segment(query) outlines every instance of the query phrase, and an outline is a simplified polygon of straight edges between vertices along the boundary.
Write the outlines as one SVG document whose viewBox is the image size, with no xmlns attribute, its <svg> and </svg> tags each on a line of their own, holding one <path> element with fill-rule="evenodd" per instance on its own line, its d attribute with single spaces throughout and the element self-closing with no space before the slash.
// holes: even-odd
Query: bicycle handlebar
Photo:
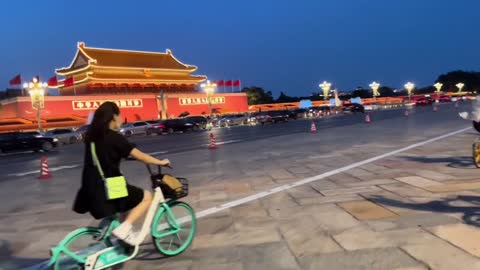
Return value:
<svg viewBox="0 0 480 270">
<path fill-rule="evenodd" d="M 166 167 L 170 169 L 173 169 L 171 165 L 163 166 L 159 165 L 157 166 L 158 172 L 158 174 L 161 174 L 162 172 L 162 167 Z M 151 175 L 155 175 L 152 170 L 150 166 L 150 164 L 146 164 L 146 166 L 148 170 Z"/>
</svg>

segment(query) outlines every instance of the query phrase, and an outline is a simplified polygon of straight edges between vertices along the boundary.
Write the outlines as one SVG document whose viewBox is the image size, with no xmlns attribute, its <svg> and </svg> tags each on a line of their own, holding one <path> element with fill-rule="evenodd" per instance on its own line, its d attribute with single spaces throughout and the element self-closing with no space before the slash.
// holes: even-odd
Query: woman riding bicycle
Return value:
<svg viewBox="0 0 480 270">
<path fill-rule="evenodd" d="M 131 156 L 138 160 L 148 164 L 164 166 L 170 165 L 170 161 L 166 159 L 160 160 L 142 152 L 137 149 L 125 139 L 118 131 L 122 123 L 119 107 L 114 102 L 104 102 L 95 112 L 93 118 L 85 137 L 85 154 L 81 188 L 78 192 L 74 203 L 73 210 L 78 213 L 82 214 L 88 212 L 96 219 L 101 219 L 119 213 L 128 213 L 125 219 L 120 226 L 111 233 L 128 244 L 132 245 L 134 240 L 134 235 L 132 231 L 132 226 L 148 209 L 152 200 L 152 196 L 150 192 L 126 183 L 126 190 L 129 194 L 124 197 L 112 199 L 108 197 L 105 179 L 123 176 L 120 169 L 120 163 L 122 159 Z"/>
</svg>

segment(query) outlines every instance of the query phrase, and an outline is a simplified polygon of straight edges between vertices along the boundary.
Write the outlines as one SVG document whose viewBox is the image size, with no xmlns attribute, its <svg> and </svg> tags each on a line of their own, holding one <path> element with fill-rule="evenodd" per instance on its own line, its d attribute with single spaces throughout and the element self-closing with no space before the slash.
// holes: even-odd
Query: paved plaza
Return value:
<svg viewBox="0 0 480 270">
<path fill-rule="evenodd" d="M 373 128 L 363 123 L 347 127 L 331 128 L 323 137 L 306 133 L 293 136 L 281 136 L 252 143 L 232 144 L 213 151 L 202 149 L 172 155 L 173 162 L 185 164 L 184 171 L 192 183 L 191 193 L 185 200 L 195 208 L 199 217 L 197 234 L 193 244 L 185 253 L 173 258 L 162 258 L 154 249 L 149 239 L 143 244 L 140 257 L 125 264 L 123 269 L 229 269 L 281 269 L 424 270 L 480 269 L 480 182 L 479 171 L 471 162 L 471 143 L 479 134 L 466 123 L 453 117 L 419 135 L 406 137 L 400 133 L 402 117 L 385 124 L 377 123 L 375 129 L 387 139 L 366 136 Z M 18 269 L 40 263 L 48 259 L 48 250 L 75 227 L 98 224 L 87 215 L 77 215 L 70 210 L 73 195 L 77 191 L 79 169 L 58 171 L 50 181 L 41 181 L 28 177 L 5 181 L 0 184 L 0 194 L 4 202 L 0 208 L 0 269 Z M 347 166 L 455 131 L 460 132 L 349 169 Z M 329 143 L 329 131 L 339 140 L 346 135 L 345 130 L 355 130 L 359 143 L 333 144 Z M 128 163 L 127 178 L 146 174 L 144 167 L 136 163 Z M 140 179 L 135 183 L 148 188 L 148 182 Z M 310 182 L 297 186 L 304 179 L 315 179 Z M 266 142 L 279 146 L 274 151 Z M 419 115 L 416 122 L 421 124 L 422 120 Z M 288 145 L 280 144 L 286 140 L 290 141 Z"/>
</svg>

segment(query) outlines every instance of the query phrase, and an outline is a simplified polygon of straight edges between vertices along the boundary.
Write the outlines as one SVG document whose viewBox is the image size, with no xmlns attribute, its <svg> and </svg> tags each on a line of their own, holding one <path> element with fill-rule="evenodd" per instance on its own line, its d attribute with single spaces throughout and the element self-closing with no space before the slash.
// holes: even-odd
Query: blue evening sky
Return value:
<svg viewBox="0 0 480 270">
<path fill-rule="evenodd" d="M 79 1 L 59 0 L 18 0 L 0 2 L 0 89 L 8 87 L 8 82 L 16 73 L 21 73 L 24 81 L 39 73 L 45 80 L 54 74 L 54 69 L 69 65 L 74 55 L 78 41 L 84 41 L 87 46 L 139 50 L 162 51 L 169 47 L 180 61 L 199 66 L 197 74 L 206 74 L 211 80 L 228 79 L 241 79 L 243 86 L 260 86 L 276 94 L 283 90 L 290 95 L 306 95 L 318 90 L 318 84 L 326 79 L 342 90 L 351 90 L 358 86 L 366 86 L 374 80 L 399 89 L 408 80 L 422 86 L 433 84 L 438 74 L 457 69 L 480 70 L 480 0 L 298 0 L 245 0 L 239 1 L 219 0 L 215 1 L 185 0 L 156 1 L 88 0 Z"/>
</svg>

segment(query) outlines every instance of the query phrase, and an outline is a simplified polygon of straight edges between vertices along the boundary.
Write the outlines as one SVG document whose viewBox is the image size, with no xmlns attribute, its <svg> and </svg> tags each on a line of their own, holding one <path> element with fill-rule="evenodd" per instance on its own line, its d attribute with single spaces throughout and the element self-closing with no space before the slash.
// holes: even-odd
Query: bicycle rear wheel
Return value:
<svg viewBox="0 0 480 270">
<path fill-rule="evenodd" d="M 472 155 L 473 161 L 476 167 L 479 168 L 480 168 L 480 143 L 478 142 L 474 142 L 472 146 Z"/>
<path fill-rule="evenodd" d="M 169 214 L 165 207 L 161 207 L 154 219 L 152 225 L 152 238 L 154 245 L 158 252 L 159 252 L 166 256 L 175 256 L 186 250 L 192 242 L 196 231 L 196 220 L 195 213 L 192 207 L 186 203 L 182 202 L 169 202 L 168 205 L 172 215 Z"/>
<path fill-rule="evenodd" d="M 102 249 L 107 246 L 103 243 L 95 239 L 101 235 L 102 231 L 100 228 L 89 227 L 71 236 L 63 243 L 63 249 L 60 253 L 55 262 L 53 269 L 56 270 L 80 270 L 84 269 L 84 263 L 87 257 Z M 65 254 L 65 250 L 77 256 L 77 259 L 66 253 Z M 80 259 L 81 261 L 77 260 Z"/>
</svg>

